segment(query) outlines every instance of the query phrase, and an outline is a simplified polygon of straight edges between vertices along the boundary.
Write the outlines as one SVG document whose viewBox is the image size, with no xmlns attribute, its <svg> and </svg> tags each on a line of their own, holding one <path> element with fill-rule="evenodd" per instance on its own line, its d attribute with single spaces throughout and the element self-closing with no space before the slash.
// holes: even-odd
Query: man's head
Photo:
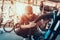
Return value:
<svg viewBox="0 0 60 40">
<path fill-rule="evenodd" d="M 25 12 L 30 14 L 33 13 L 33 10 L 31 6 L 26 6 L 25 9 L 26 11 Z"/>
</svg>

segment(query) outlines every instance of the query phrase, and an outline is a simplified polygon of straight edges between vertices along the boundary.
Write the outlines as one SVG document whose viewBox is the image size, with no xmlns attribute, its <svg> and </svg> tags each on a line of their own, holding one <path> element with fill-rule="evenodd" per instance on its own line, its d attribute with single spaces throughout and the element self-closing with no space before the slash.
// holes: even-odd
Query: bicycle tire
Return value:
<svg viewBox="0 0 60 40">
<path fill-rule="evenodd" d="M 14 29 L 14 27 L 10 30 L 9 31 L 5 29 L 6 27 L 6 25 L 7 23 L 3 25 L 3 30 L 8 33 L 12 32 Z"/>
</svg>

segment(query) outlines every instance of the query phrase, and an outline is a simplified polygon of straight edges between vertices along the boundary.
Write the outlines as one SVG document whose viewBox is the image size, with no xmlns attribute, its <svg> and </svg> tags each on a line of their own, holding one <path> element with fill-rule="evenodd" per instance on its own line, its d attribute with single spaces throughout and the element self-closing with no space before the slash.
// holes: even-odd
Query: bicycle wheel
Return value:
<svg viewBox="0 0 60 40">
<path fill-rule="evenodd" d="M 16 34 L 19 28 L 20 31 L 19 25 L 20 27 L 19 23 L 18 23 L 14 25 L 14 31 Z"/>
<path fill-rule="evenodd" d="M 8 23 L 4 24 L 3 28 L 5 32 L 10 33 L 12 30 L 13 32 L 14 26 L 14 24 L 12 22 L 11 25 L 8 21 Z"/>
</svg>

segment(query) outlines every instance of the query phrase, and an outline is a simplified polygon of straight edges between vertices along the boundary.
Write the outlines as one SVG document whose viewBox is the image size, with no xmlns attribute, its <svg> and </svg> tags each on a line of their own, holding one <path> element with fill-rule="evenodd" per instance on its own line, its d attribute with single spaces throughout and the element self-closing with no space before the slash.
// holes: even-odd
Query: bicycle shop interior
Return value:
<svg viewBox="0 0 60 40">
<path fill-rule="evenodd" d="M 60 0 L 0 0 L 0 40 L 60 40 Z"/>
</svg>

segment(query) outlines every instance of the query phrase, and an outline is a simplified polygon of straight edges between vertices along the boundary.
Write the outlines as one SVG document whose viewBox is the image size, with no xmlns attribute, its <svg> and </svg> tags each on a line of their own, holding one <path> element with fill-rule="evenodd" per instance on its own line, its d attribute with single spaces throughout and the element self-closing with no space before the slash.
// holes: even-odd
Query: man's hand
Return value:
<svg viewBox="0 0 60 40">
<path fill-rule="evenodd" d="M 36 23 L 32 22 L 31 22 L 28 24 L 32 27 L 36 26 Z"/>
<path fill-rule="evenodd" d="M 21 27 L 22 29 L 31 28 L 36 26 L 36 23 L 32 22 L 31 22 L 27 25 L 21 25 Z"/>
</svg>

